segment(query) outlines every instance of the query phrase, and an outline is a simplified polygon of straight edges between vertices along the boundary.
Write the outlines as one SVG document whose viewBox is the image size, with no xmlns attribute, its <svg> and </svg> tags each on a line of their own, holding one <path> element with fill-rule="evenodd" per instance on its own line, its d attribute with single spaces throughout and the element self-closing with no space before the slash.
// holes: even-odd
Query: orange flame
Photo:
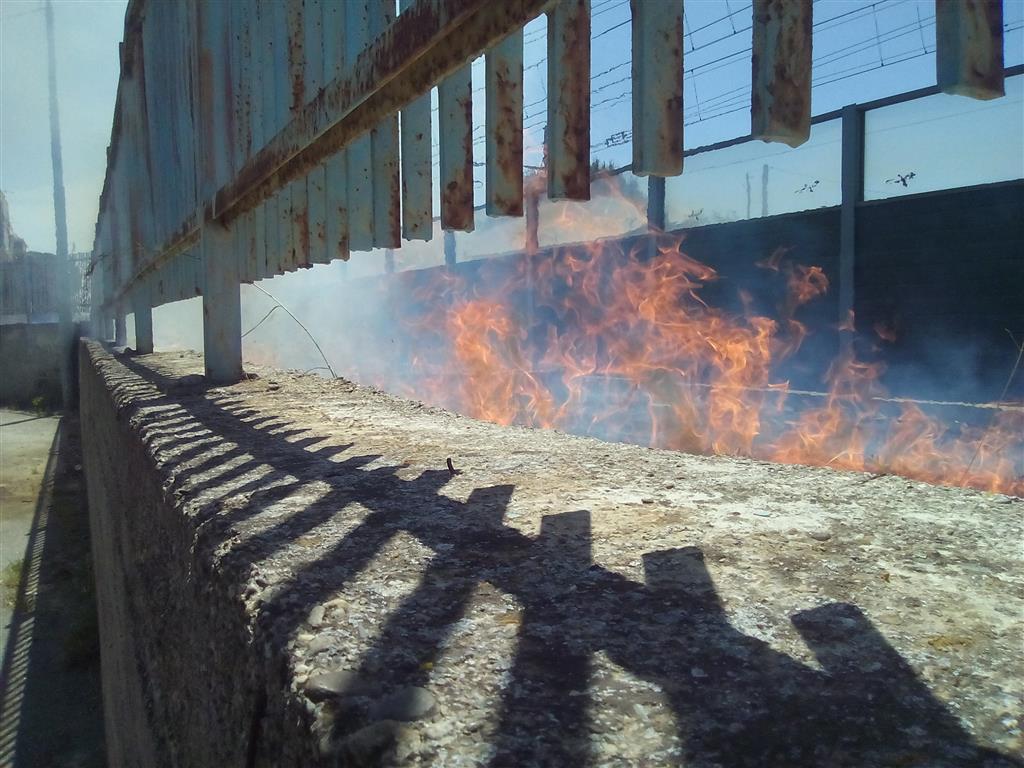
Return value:
<svg viewBox="0 0 1024 768">
<path fill-rule="evenodd" d="M 609 240 L 510 260 L 477 261 L 469 271 L 436 270 L 434 278 L 414 291 L 414 303 L 405 311 L 412 373 L 404 378 L 382 366 L 369 377 L 372 383 L 491 422 L 552 428 L 691 452 L 744 455 L 775 461 L 898 474 L 927 481 L 1024 495 L 1024 404 L 994 409 L 991 424 L 955 429 L 915 404 L 893 401 L 881 384 L 884 365 L 858 360 L 849 343 L 828 369 L 826 393 L 792 393 L 787 382 L 774 380 L 773 369 L 796 353 L 811 332 L 797 317 L 803 307 L 825 295 L 829 282 L 822 268 L 789 262 L 783 249 L 757 265 L 785 280 L 786 292 L 775 319 L 754 311 L 752 297 L 742 293 L 743 313 L 731 313 L 709 304 L 701 295 L 719 280 L 715 270 L 683 253 L 681 238 L 661 235 L 627 247 Z M 841 330 L 853 331 L 853 315 L 841 324 Z"/>
</svg>

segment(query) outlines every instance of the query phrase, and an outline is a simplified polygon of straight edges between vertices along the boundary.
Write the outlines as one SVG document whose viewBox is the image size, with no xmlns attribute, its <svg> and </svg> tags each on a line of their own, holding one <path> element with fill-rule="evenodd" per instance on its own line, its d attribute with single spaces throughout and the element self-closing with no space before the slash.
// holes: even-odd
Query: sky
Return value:
<svg viewBox="0 0 1024 768">
<path fill-rule="evenodd" d="M 55 0 L 58 80 L 70 241 L 81 251 L 91 248 L 119 71 L 118 50 L 126 4 L 123 0 Z M 816 0 L 815 5 L 813 113 L 934 84 L 934 0 Z M 8 196 L 14 229 L 33 250 L 54 250 L 54 234 L 46 74 L 46 46 L 43 6 L 39 0 L 0 0 L 0 187 Z M 739 0 L 689 0 L 686 5 L 685 88 L 685 145 L 690 148 L 749 133 L 750 3 Z M 630 163 L 629 0 L 592 0 L 592 157 L 618 166 Z M 524 30 L 526 163 L 538 163 L 545 110 L 545 19 L 537 19 Z M 1020 64 L 1024 47 L 1024 0 L 1004 0 L 1005 64 Z M 478 162 L 483 160 L 483 92 L 477 89 L 474 99 Z M 1002 105 L 1011 126 L 1022 114 L 1019 100 Z M 793 193 L 815 175 L 791 168 Z M 474 66 L 474 89 L 482 87 L 483 68 L 481 59 Z M 966 106 L 975 106 L 961 97 L 941 97 Z M 763 163 L 753 156 L 744 161 L 759 170 Z M 477 185 L 478 203 L 483 199 L 482 183 Z M 811 192 L 823 196 L 826 184 Z M 744 182 L 729 181 L 731 190 Z M 883 162 L 878 172 L 889 174 Z"/>
</svg>

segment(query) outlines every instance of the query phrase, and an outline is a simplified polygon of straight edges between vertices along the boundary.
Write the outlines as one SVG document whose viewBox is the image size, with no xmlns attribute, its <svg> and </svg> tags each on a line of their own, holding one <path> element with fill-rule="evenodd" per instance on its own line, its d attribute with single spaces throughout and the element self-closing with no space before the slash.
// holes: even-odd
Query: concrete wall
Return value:
<svg viewBox="0 0 1024 768">
<path fill-rule="evenodd" d="M 108 748 L 111 766 L 331 766 L 708 765 L 826 765 L 884 766 L 902 763 L 1019 768 L 1020 732 L 1009 712 L 1018 675 L 1022 585 L 1020 504 L 1007 497 L 880 476 L 671 452 L 479 422 L 351 384 L 266 369 L 232 387 L 205 387 L 200 356 L 190 353 L 115 355 L 88 341 L 81 348 L 81 419 L 97 584 Z"/>
<path fill-rule="evenodd" d="M 30 324 L 18 323 L 14 324 L 0 324 L 0 403 L 24 406 L 32 405 L 35 398 L 42 397 L 46 407 L 59 407 L 62 396 L 61 392 L 59 327 L 58 323 L 46 323 Z"/>
<path fill-rule="evenodd" d="M 234 583 L 226 574 L 211 574 L 211 560 L 201 546 L 200 524 L 164 486 L 168 479 L 166 468 L 159 465 L 146 442 L 159 440 L 159 429 L 146 429 L 141 413 L 147 405 L 166 411 L 165 397 L 145 386 L 98 345 L 84 341 L 80 356 L 80 406 L 97 590 L 108 757 L 111 766 L 246 766 L 267 764 L 256 757 L 255 746 L 264 712 L 268 675 L 261 649 L 252 642 L 252 631 Z M 300 738 L 293 719 L 261 730 L 285 745 Z"/>
</svg>

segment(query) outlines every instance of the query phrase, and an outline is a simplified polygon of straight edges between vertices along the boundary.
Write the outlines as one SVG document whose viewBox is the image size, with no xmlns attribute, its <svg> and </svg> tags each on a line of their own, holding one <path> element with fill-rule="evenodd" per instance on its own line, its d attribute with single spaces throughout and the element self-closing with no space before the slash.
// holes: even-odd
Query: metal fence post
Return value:
<svg viewBox="0 0 1024 768">
<path fill-rule="evenodd" d="M 240 286 L 233 234 L 229 229 L 212 220 L 202 226 L 202 256 L 205 272 L 205 284 L 203 292 L 204 358 L 206 379 L 212 383 L 225 384 L 238 382 L 243 377 L 241 332 Z"/>
<path fill-rule="evenodd" d="M 456 242 L 454 230 L 444 230 L 444 258 L 446 266 L 453 267 L 456 263 Z"/>
<path fill-rule="evenodd" d="M 648 179 L 648 194 L 647 217 L 648 229 L 664 231 L 666 226 L 665 193 L 666 181 L 664 177 L 651 175 Z"/>
<path fill-rule="evenodd" d="M 114 345 L 120 347 L 125 347 L 127 342 L 126 325 L 126 315 L 121 307 L 115 308 L 114 325 Z"/>
<path fill-rule="evenodd" d="M 242 361 L 239 253 L 234 230 L 208 216 L 200 225 L 200 251 L 204 274 L 202 295 L 205 375 L 209 383 L 228 384 L 238 382 L 243 377 Z M 200 127 L 200 190 L 202 199 L 209 200 L 219 186 L 230 178 L 232 172 L 229 166 L 230 142 L 229 110 L 225 108 L 230 73 L 229 62 L 221 53 L 222 40 L 228 39 L 228 4 L 200 3 L 196 7 L 197 19 L 199 87 L 196 92 L 198 120 Z M 281 220 L 289 225 L 282 230 L 282 247 L 291 237 L 291 221 Z M 293 267 L 295 259 L 285 259 Z"/>
<path fill-rule="evenodd" d="M 856 215 L 857 206 L 863 199 L 864 135 L 864 112 L 857 104 L 844 107 L 841 114 L 842 128 L 840 240 L 838 279 L 838 309 L 840 326 L 844 329 L 849 328 L 854 309 L 855 293 Z M 843 330 L 840 337 L 841 345 L 845 345 L 851 338 L 850 330 Z"/>
<path fill-rule="evenodd" d="M 148 286 L 144 283 L 133 291 L 133 309 L 135 324 L 135 350 L 141 354 L 148 354 L 154 352 L 153 335 L 152 312 Z"/>
</svg>

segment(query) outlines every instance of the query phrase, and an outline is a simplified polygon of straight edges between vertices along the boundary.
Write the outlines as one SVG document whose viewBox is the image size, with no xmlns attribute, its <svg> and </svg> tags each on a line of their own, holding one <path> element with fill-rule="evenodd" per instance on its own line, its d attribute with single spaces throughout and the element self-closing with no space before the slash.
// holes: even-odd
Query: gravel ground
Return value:
<svg viewBox="0 0 1024 768">
<path fill-rule="evenodd" d="M 1023 500 L 908 480 L 723 457 L 700 457 L 522 428 L 494 426 L 344 382 L 263 369 L 233 387 L 204 389 L 198 355 L 168 353 L 128 359 L 123 395 L 137 407 L 133 418 L 168 479 L 166 486 L 198 520 L 214 571 L 236 581 L 258 643 L 283 664 L 288 713 L 310 728 L 314 753 L 342 764 L 477 766 L 1022 766 Z"/>
</svg>

